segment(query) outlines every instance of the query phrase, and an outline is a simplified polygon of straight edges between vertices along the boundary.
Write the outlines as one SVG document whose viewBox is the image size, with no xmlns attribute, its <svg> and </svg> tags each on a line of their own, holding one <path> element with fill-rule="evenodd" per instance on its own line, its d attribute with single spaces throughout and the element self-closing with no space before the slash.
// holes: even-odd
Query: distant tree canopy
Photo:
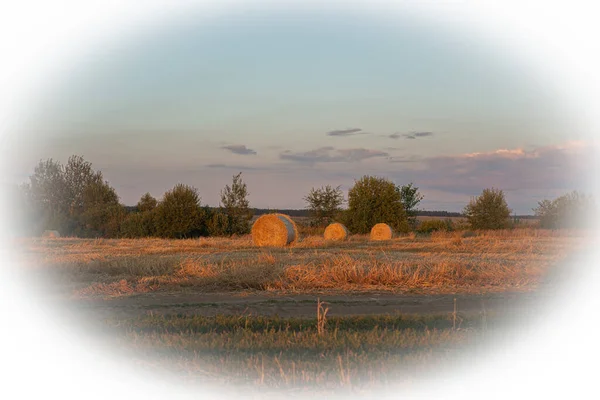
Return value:
<svg viewBox="0 0 600 400">
<path fill-rule="evenodd" d="M 140 199 L 136 206 L 137 211 L 142 212 L 149 212 L 155 209 L 158 203 L 158 201 L 153 197 L 152 197 L 150 193 L 145 193 Z"/>
<path fill-rule="evenodd" d="M 479 229 L 483 230 L 504 229 L 510 227 L 510 217 L 511 211 L 506 202 L 503 191 L 492 188 L 490 189 L 484 189 L 481 195 L 471 200 L 469 204 L 464 208 L 464 213 L 472 229 Z"/>
<path fill-rule="evenodd" d="M 360 234 L 369 233 L 373 226 L 379 223 L 385 223 L 389 225 L 397 232 L 408 232 L 410 228 L 406 212 L 402 200 L 401 190 L 392 182 L 386 179 L 372 176 L 364 176 L 355 183 L 348 193 L 348 208 L 345 212 L 344 221 L 347 227 L 351 232 Z"/>
<path fill-rule="evenodd" d="M 233 176 L 232 183 L 220 191 L 220 206 L 214 209 L 202 204 L 197 188 L 180 183 L 165 193 L 159 201 L 149 193 L 143 194 L 135 206 L 122 206 L 115 190 L 104 178 L 101 172 L 93 169 L 92 164 L 81 157 L 75 155 L 70 157 L 65 165 L 51 159 L 39 162 L 27 182 L 19 186 L 10 187 L 7 194 L 11 210 L 6 220 L 15 226 L 17 234 L 39 235 L 46 230 L 57 230 L 63 236 L 119 238 L 124 237 L 134 238 L 141 237 L 189 238 L 209 235 L 224 236 L 249 233 L 253 214 L 259 215 L 276 210 L 253 209 L 249 206 L 247 185 L 242 181 L 241 172 Z M 416 209 L 423 196 L 412 182 L 400 187 L 387 179 L 373 176 L 362 176 L 347 193 L 347 209 L 343 210 L 344 196 L 339 186 L 335 187 L 329 185 L 313 189 L 304 197 L 307 207 L 303 210 L 278 210 L 291 216 L 310 217 L 314 224 L 323 226 L 335 221 L 343 222 L 352 233 L 368 233 L 376 223 L 388 223 L 396 232 L 406 232 L 412 229 L 425 233 L 443 229 L 461 229 L 449 221 L 423 223 L 417 227 L 416 215 L 457 216 L 462 214 L 443 211 L 424 211 Z M 572 191 L 553 200 L 542 200 L 534 210 L 542 228 L 568 228 L 589 227 L 597 215 L 597 208 L 592 198 Z M 464 208 L 463 214 L 473 229 L 497 229 L 510 227 L 510 213 L 503 191 L 496 189 L 486 189 Z"/>
<path fill-rule="evenodd" d="M 547 200 L 540 201 L 537 208 L 534 208 L 535 215 L 539 217 L 540 227 L 550 229 L 591 227 L 596 220 L 597 214 L 597 207 L 592 197 L 573 191 L 557 198 L 551 201 Z"/>
<path fill-rule="evenodd" d="M 312 225 L 319 226 L 327 226 L 340 216 L 341 207 L 344 201 L 344 197 L 340 186 L 334 188 L 329 185 L 317 189 L 312 188 L 308 195 L 304 197 L 310 217 L 312 218 Z"/>
<path fill-rule="evenodd" d="M 45 230 L 57 230 L 63 235 L 70 235 L 88 237 L 118 234 L 118 227 L 125 213 L 119 202 L 118 196 L 113 188 L 104 180 L 101 172 L 97 172 L 92 169 L 92 165 L 80 156 L 71 156 L 65 166 L 51 159 L 39 162 L 28 182 L 21 187 L 26 199 L 26 206 L 30 208 L 28 222 L 28 231 L 34 234 L 39 234 Z"/>
</svg>

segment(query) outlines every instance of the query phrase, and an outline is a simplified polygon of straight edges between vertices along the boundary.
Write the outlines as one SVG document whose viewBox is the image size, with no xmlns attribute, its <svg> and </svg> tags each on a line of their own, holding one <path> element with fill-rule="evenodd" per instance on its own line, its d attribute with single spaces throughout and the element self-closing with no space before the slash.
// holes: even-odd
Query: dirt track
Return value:
<svg viewBox="0 0 600 400">
<path fill-rule="evenodd" d="M 329 316 L 369 315 L 380 314 L 445 314 L 453 312 L 455 298 L 458 312 L 463 315 L 483 312 L 505 315 L 519 314 L 523 311 L 533 311 L 540 294 L 532 293 L 509 292 L 505 293 L 480 295 L 411 295 L 387 294 L 321 295 L 270 295 L 262 294 L 242 296 L 234 294 L 195 294 L 191 293 L 169 294 L 144 294 L 112 299 L 79 300 L 68 305 L 73 309 L 84 313 L 91 317 L 133 317 L 145 315 L 177 314 L 210 316 L 218 314 L 255 315 L 290 317 L 315 317 L 317 297 L 326 302 L 329 309 Z"/>
</svg>

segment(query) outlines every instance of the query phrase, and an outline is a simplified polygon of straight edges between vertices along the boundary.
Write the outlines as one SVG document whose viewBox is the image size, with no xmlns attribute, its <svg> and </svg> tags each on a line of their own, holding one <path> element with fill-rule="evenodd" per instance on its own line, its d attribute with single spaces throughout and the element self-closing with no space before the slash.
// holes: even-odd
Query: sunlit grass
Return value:
<svg viewBox="0 0 600 400">
<path fill-rule="evenodd" d="M 101 295 L 116 296 L 165 290 L 196 289 L 206 292 L 252 290 L 259 291 L 307 292 L 319 290 L 366 291 L 435 291 L 440 292 L 522 290 L 535 288 L 547 270 L 578 248 L 590 243 L 583 232 L 518 229 L 520 230 L 480 232 L 475 236 L 464 238 L 461 232 L 437 232 L 427 237 L 409 235 L 386 242 L 370 242 L 365 235 L 353 235 L 346 243 L 331 243 L 318 236 L 306 237 L 294 247 L 265 249 L 253 247 L 250 236 L 235 238 L 207 238 L 184 240 L 144 239 L 32 239 L 16 243 L 27 261 L 29 273 L 48 275 L 55 284 L 70 284 L 79 296 Z"/>
</svg>

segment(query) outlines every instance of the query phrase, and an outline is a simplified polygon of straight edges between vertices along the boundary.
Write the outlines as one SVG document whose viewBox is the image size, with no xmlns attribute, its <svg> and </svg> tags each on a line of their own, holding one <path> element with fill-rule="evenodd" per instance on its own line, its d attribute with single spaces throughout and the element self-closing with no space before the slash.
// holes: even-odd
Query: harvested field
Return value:
<svg viewBox="0 0 600 400">
<path fill-rule="evenodd" d="M 476 293 L 534 289 L 549 268 L 586 243 L 581 233 L 525 230 L 488 232 L 465 238 L 460 232 L 452 233 L 437 232 L 428 237 L 405 236 L 382 242 L 370 242 L 367 236 L 352 236 L 345 242 L 331 242 L 319 237 L 309 237 L 287 248 L 264 249 L 253 246 L 250 236 L 235 239 L 205 238 L 189 240 L 137 239 L 105 240 L 61 239 L 23 240 L 18 243 L 25 259 L 28 273 L 49 279 L 53 287 L 68 288 L 71 294 L 82 297 L 97 296 L 122 296 L 138 293 L 185 290 L 200 290 L 204 292 L 257 291 L 289 293 L 304 293 L 328 291 L 380 291 L 400 293 L 448 293 L 465 292 Z"/>
<path fill-rule="evenodd" d="M 256 248 L 251 237 L 178 240 L 149 239 L 91 240 L 69 238 L 16 240 L 13 245 L 21 251 L 23 275 L 40 294 L 42 307 L 67 310 L 73 324 L 104 333 L 102 340 L 110 342 L 137 365 L 188 384 L 238 385 L 244 391 L 258 389 L 295 391 L 318 390 L 333 393 L 341 389 L 366 390 L 399 383 L 410 384 L 453 363 L 467 348 L 472 350 L 507 327 L 507 321 L 534 321 L 546 296 L 555 293 L 546 289 L 551 275 L 557 283 L 556 267 L 569 257 L 593 243 L 584 232 L 520 229 L 511 231 L 435 233 L 429 236 L 409 235 L 382 242 L 371 242 L 368 235 L 354 235 L 341 242 L 328 241 L 321 236 L 309 236 L 285 248 Z M 326 318 L 317 318 L 317 299 L 325 300 Z"/>
</svg>

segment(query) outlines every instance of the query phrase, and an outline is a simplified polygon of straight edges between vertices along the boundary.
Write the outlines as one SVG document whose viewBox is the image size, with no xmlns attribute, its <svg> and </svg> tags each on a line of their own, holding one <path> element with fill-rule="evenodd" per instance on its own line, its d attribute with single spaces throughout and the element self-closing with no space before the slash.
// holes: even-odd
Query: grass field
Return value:
<svg viewBox="0 0 600 400">
<path fill-rule="evenodd" d="M 307 236 L 290 248 L 255 248 L 249 236 L 234 238 L 204 238 L 189 240 L 135 239 L 128 240 L 40 239 L 24 239 L 14 242 L 22 254 L 24 275 L 39 284 L 35 287 L 85 311 L 99 329 L 108 332 L 116 346 L 131 352 L 131 360 L 144 368 L 158 370 L 188 382 L 230 383 L 290 390 L 318 387 L 326 389 L 379 387 L 396 381 L 409 382 L 451 361 L 501 327 L 502 315 L 516 307 L 505 299 L 535 292 L 555 265 L 591 243 L 583 232 L 535 230 L 530 228 L 465 235 L 461 232 L 435 233 L 430 236 L 409 235 L 386 242 L 370 242 L 367 236 L 354 235 L 345 243 L 326 242 L 320 236 Z M 459 297 L 460 312 L 452 311 L 452 300 Z M 317 315 L 317 298 L 328 301 Z M 478 306 L 485 301 L 489 309 Z"/>
<path fill-rule="evenodd" d="M 458 292 L 500 291 L 515 288 L 534 289 L 548 267 L 558 262 L 583 243 L 583 237 L 571 232 L 521 229 L 512 231 L 483 232 L 473 237 L 462 237 L 461 233 L 435 233 L 429 237 L 406 236 L 382 243 L 370 242 L 367 236 L 353 236 L 345 243 L 326 242 L 321 237 L 309 236 L 291 248 L 254 248 L 249 236 L 234 239 L 208 238 L 189 240 L 137 239 L 106 240 L 62 239 L 40 239 L 26 240 L 20 243 L 31 272 L 45 275 L 80 296 L 104 295 L 109 296 L 129 295 L 133 293 L 192 289 L 207 292 L 241 291 L 316 292 L 327 290 L 339 291 Z"/>
</svg>

